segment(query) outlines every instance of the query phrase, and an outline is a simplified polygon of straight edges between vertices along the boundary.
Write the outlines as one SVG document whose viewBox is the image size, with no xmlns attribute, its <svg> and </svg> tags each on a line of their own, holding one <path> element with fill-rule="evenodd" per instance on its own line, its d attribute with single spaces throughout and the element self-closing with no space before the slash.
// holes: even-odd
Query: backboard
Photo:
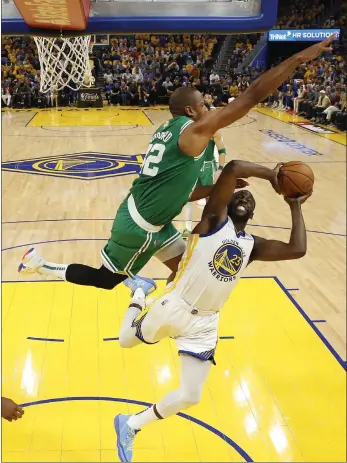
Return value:
<svg viewBox="0 0 347 463">
<path fill-rule="evenodd" d="M 30 2 L 22 0 L 15 0 L 16 4 L 11 0 L 2 0 L 2 35 L 57 35 L 98 34 L 155 33 L 201 33 L 226 34 L 268 31 L 275 24 L 277 17 L 277 0 L 133 0 L 95 0 L 91 2 L 89 16 L 86 12 L 86 24 L 79 27 L 77 31 L 63 25 L 59 28 L 55 26 L 56 31 L 31 27 L 24 20 L 20 12 L 29 5 L 42 8 L 46 5 L 54 18 L 55 5 L 64 3 L 72 8 L 79 4 L 89 5 L 89 0 L 34 0 Z"/>
</svg>

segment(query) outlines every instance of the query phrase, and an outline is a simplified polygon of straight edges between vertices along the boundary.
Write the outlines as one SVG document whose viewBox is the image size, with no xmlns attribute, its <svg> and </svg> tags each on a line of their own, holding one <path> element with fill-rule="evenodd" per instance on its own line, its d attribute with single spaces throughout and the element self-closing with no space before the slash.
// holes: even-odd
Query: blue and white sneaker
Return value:
<svg viewBox="0 0 347 463">
<path fill-rule="evenodd" d="M 24 255 L 18 268 L 18 272 L 21 273 L 33 273 L 37 272 L 39 268 L 43 266 L 45 264 L 45 260 L 39 255 L 37 253 L 35 249 L 31 247 Z"/>
<path fill-rule="evenodd" d="M 123 283 L 131 290 L 132 294 L 133 295 L 136 290 L 136 289 L 141 288 L 145 294 L 146 297 L 157 289 L 157 285 L 153 279 L 137 276 L 136 275 L 133 279 L 129 278 L 125 280 L 124 281 Z"/>
<path fill-rule="evenodd" d="M 119 414 L 115 417 L 114 421 L 114 425 L 117 436 L 117 449 L 119 458 L 121 462 L 131 462 L 133 454 L 133 444 L 137 431 L 131 428 L 127 423 L 129 419 L 132 415 Z"/>
</svg>

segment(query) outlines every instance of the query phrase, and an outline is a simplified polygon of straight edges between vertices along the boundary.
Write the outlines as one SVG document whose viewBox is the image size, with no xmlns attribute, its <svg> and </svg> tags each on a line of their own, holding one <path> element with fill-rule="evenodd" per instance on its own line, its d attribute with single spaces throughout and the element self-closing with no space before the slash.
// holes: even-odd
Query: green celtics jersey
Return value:
<svg viewBox="0 0 347 463">
<path fill-rule="evenodd" d="M 135 180 L 130 191 L 134 199 L 137 210 L 146 221 L 155 226 L 165 225 L 181 212 L 182 208 L 187 202 L 197 182 L 204 160 L 205 151 L 198 157 L 188 156 L 178 148 L 179 135 L 194 121 L 184 116 L 174 118 L 160 126 L 158 130 L 153 135 L 144 160 L 139 177 Z"/>
</svg>

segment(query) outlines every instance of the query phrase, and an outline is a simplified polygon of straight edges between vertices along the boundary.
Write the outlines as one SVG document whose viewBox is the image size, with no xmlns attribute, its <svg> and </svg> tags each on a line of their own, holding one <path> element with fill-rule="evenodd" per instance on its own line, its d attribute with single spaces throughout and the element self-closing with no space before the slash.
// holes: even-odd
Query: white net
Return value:
<svg viewBox="0 0 347 463">
<path fill-rule="evenodd" d="M 45 93 L 53 90 L 58 91 L 65 87 L 75 90 L 81 87 L 91 87 L 94 82 L 89 57 L 91 36 L 80 36 L 67 38 L 63 37 L 58 38 L 48 37 L 34 37 L 37 46 L 41 68 L 41 77 L 40 88 L 41 92 Z"/>
</svg>

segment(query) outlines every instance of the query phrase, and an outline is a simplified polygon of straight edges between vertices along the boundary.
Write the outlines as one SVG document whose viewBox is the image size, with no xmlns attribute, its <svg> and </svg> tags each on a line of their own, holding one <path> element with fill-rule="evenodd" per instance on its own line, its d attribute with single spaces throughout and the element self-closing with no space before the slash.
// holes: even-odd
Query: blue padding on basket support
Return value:
<svg viewBox="0 0 347 463">
<path fill-rule="evenodd" d="M 253 0 L 249 2 L 195 2 L 178 4 L 174 2 L 109 2 L 92 3 L 88 27 L 84 33 L 93 34 L 122 33 L 139 33 L 143 32 L 162 33 L 181 33 L 185 32 L 196 33 L 233 33 L 260 32 L 270 30 L 277 20 L 277 8 L 278 0 Z M 2 9 L 2 35 L 27 35 L 31 34 L 46 35 L 52 31 L 31 28 L 25 23 L 14 4 L 3 4 Z M 73 31 L 68 31 L 68 35 L 73 35 Z M 79 31 L 75 35 L 80 35 Z"/>
</svg>

